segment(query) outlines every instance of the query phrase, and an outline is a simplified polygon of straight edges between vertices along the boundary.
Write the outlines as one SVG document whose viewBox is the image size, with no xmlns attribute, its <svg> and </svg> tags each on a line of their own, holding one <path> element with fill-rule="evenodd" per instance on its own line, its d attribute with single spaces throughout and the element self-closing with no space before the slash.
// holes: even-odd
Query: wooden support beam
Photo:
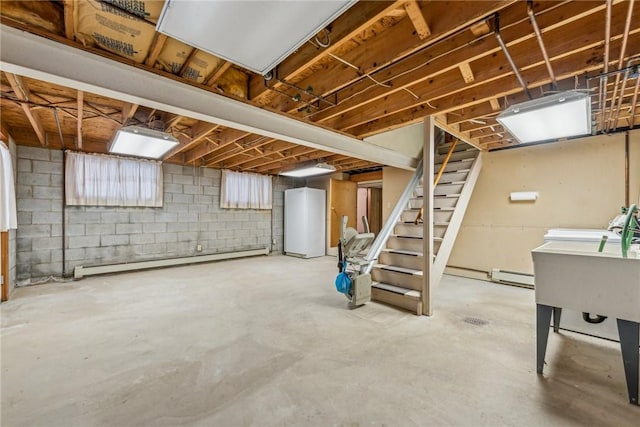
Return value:
<svg viewBox="0 0 640 427">
<path fill-rule="evenodd" d="M 489 100 L 491 108 L 494 111 L 500 111 L 501 109 L 499 101 L 495 98 L 492 98 Z"/>
<path fill-rule="evenodd" d="M 161 33 L 156 32 L 150 48 L 149 53 L 145 61 L 145 64 L 153 67 L 155 64 L 159 55 L 161 52 L 163 47 L 167 40 L 167 36 Z"/>
<path fill-rule="evenodd" d="M 382 170 L 377 171 L 369 172 L 364 173 L 356 174 L 350 176 L 350 180 L 355 182 L 359 182 L 378 181 L 382 180 Z"/>
<path fill-rule="evenodd" d="M 64 0 L 64 23 L 65 37 L 70 40 L 74 40 L 74 14 L 76 13 L 75 2 L 74 0 Z"/>
<path fill-rule="evenodd" d="M 76 149 L 82 149 L 83 131 L 83 120 L 84 98 L 84 92 L 79 90 L 77 92 L 77 140 Z"/>
<path fill-rule="evenodd" d="M 459 65 L 459 68 L 465 83 L 472 83 L 476 80 L 475 79 L 473 72 L 468 62 L 466 62 Z"/>
<path fill-rule="evenodd" d="M 20 104 L 24 113 L 31 125 L 41 145 L 45 146 L 47 142 L 46 140 L 45 133 L 40 117 L 37 111 L 32 111 L 29 104 L 30 100 L 30 90 L 20 76 L 10 73 L 5 72 L 8 81 L 17 98 L 25 102 Z"/>
<path fill-rule="evenodd" d="M 130 120 L 135 114 L 140 105 L 137 104 L 125 103 L 125 104 L 122 109 L 122 125 L 125 126 L 128 120 Z"/>
<path fill-rule="evenodd" d="M 419 6 L 417 1 L 413 0 L 408 2 L 404 5 L 406 11 L 416 31 L 416 33 L 421 40 L 425 39 L 431 35 L 431 31 L 429 27 Z"/>
<path fill-rule="evenodd" d="M 431 179 L 434 175 L 435 141 L 435 119 L 431 116 L 426 116 L 424 120 L 423 164 L 423 177 L 428 177 L 429 181 L 429 185 L 423 186 L 423 264 L 422 268 L 423 272 L 423 284 L 421 292 L 422 314 L 429 316 L 433 315 L 433 293 L 435 290 L 435 285 L 432 280 L 433 272 L 434 247 L 433 242 L 434 230 L 433 226 L 434 220 L 433 208 L 434 198 L 434 187 L 431 183 Z"/>
<path fill-rule="evenodd" d="M 179 76 L 184 77 L 184 75 L 192 61 L 195 58 L 196 54 L 200 51 L 196 48 L 193 48 L 192 51 L 191 51 L 183 64 L 178 73 Z"/>
<path fill-rule="evenodd" d="M 232 63 L 228 61 L 222 61 L 214 71 L 209 75 L 205 81 L 206 86 L 214 86 L 217 81 L 232 65 Z"/>
</svg>

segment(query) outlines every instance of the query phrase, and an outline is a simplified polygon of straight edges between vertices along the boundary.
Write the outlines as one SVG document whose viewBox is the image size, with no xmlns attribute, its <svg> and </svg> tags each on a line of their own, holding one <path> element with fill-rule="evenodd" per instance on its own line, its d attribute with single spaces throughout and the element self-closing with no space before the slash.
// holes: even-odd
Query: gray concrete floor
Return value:
<svg viewBox="0 0 640 427">
<path fill-rule="evenodd" d="M 346 299 L 333 289 L 336 259 L 329 257 L 309 260 L 276 256 L 91 278 L 64 284 L 54 284 L 18 289 L 10 302 L 2 304 L 2 425 L 10 426 L 277 425 L 422 425 L 615 425 L 640 425 L 640 408 L 628 404 L 618 344 L 567 332 L 551 336 L 544 378 L 535 374 L 534 296 L 530 290 L 447 276 L 438 291 L 435 317 L 419 317 L 374 303 L 352 311 L 346 309 Z M 482 326 L 464 322 L 470 316 L 488 322 Z"/>
</svg>

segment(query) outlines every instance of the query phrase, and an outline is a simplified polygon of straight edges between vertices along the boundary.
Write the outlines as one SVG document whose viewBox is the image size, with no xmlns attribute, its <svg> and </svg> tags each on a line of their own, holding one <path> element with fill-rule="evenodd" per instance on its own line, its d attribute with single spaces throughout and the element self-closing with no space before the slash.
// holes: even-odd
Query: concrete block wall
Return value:
<svg viewBox="0 0 640 427">
<path fill-rule="evenodd" d="M 273 251 L 282 251 L 283 239 L 283 191 L 296 185 L 295 181 L 279 177 L 274 179 L 273 210 L 240 210 L 220 208 L 220 170 L 168 164 L 163 164 L 164 202 L 162 208 L 98 207 L 80 207 L 70 206 L 65 208 L 65 274 L 72 274 L 74 266 L 98 265 L 235 251 L 269 247 Z M 17 258 L 18 265 L 17 272 L 18 280 L 54 275 L 62 275 L 62 223 L 63 219 L 62 200 L 62 152 L 39 148 L 19 146 L 17 191 L 18 207 Z"/>
</svg>

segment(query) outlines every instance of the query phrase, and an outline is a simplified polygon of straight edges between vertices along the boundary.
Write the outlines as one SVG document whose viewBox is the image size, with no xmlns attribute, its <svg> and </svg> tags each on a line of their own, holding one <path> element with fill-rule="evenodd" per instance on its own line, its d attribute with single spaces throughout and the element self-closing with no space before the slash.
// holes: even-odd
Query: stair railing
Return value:
<svg viewBox="0 0 640 427">
<path fill-rule="evenodd" d="M 414 173 L 387 220 L 375 239 L 365 258 L 368 264 L 363 272 L 370 273 L 373 267 L 374 262 L 378 259 L 380 253 L 384 247 L 396 224 L 398 222 L 423 174 L 423 157 L 421 152 L 419 161 Z"/>
<path fill-rule="evenodd" d="M 438 172 L 434 180 L 433 187 L 434 188 L 437 186 L 446 167 L 455 149 L 456 145 L 459 140 L 455 139 L 452 144 L 443 162 L 440 167 Z M 419 223 L 423 216 L 424 210 L 423 212 L 424 207 L 421 207 L 415 220 L 416 225 Z"/>
</svg>

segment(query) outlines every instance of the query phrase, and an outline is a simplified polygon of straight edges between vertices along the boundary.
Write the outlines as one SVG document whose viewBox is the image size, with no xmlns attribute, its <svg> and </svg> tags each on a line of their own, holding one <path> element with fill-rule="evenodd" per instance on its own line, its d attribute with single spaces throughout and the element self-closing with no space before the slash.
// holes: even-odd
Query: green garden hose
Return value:
<svg viewBox="0 0 640 427">
<path fill-rule="evenodd" d="M 634 204 L 629 207 L 621 235 L 622 256 L 626 258 L 634 236 L 634 232 L 639 228 L 638 222 L 635 216 L 636 212 L 638 212 L 638 207 Z"/>
</svg>

